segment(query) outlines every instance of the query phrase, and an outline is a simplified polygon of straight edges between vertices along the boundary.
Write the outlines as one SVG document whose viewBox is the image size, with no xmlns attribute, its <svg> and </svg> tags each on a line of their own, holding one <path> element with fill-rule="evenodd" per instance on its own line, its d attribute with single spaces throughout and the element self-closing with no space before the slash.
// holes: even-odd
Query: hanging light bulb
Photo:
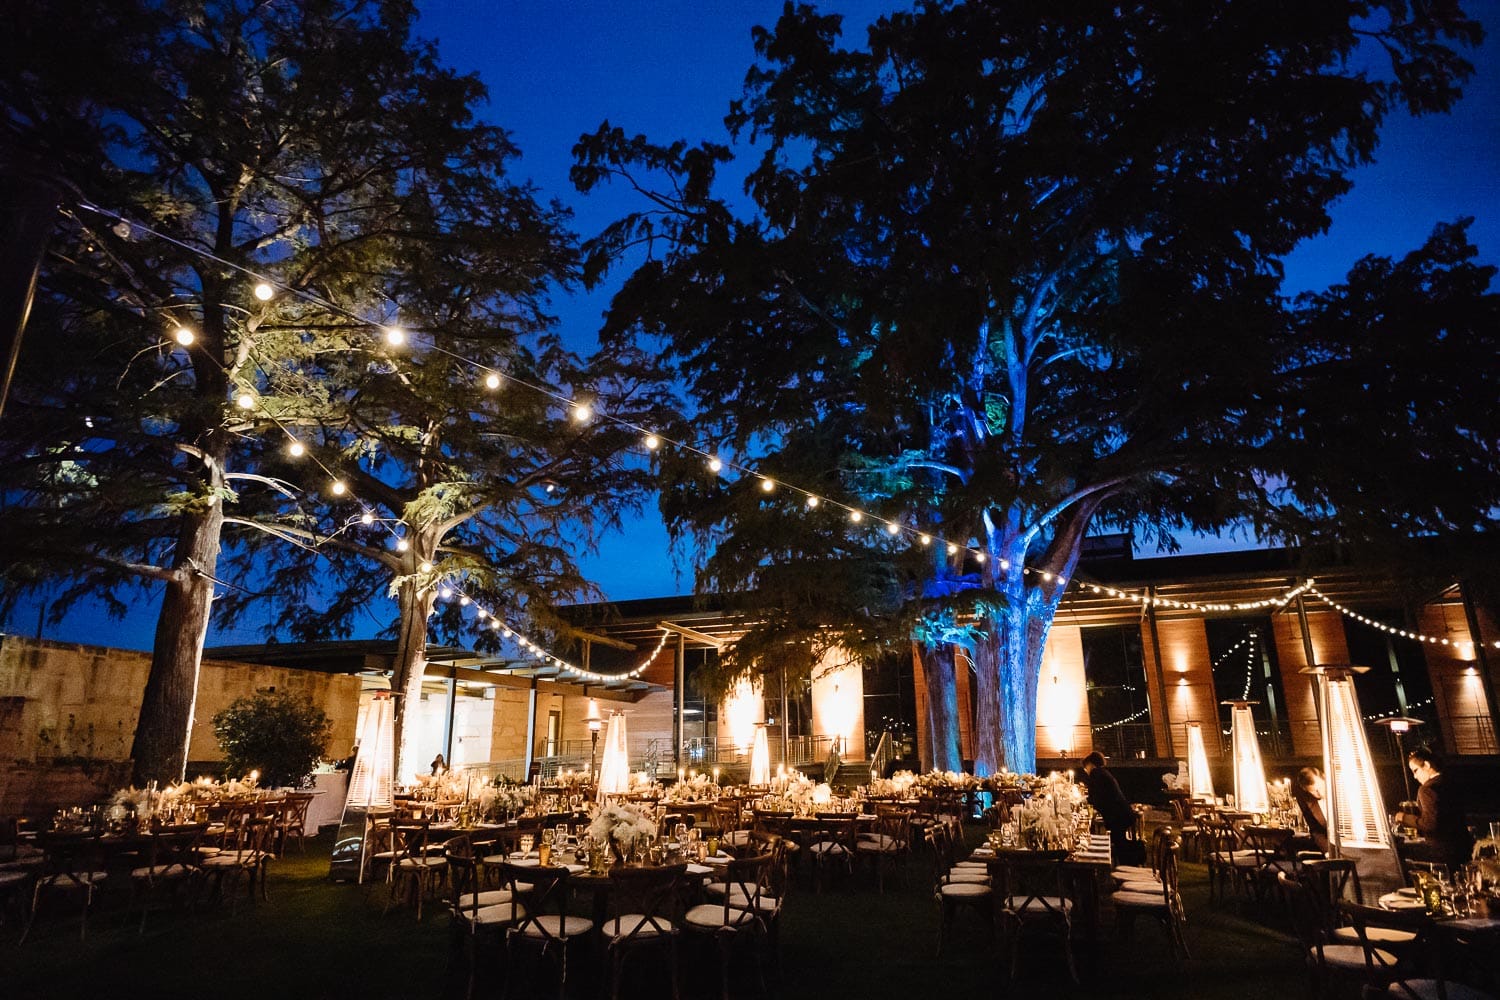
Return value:
<svg viewBox="0 0 1500 1000">
<path fill-rule="evenodd" d="M 762 478 L 761 483 L 761 490 L 766 493 L 770 493 L 774 491 L 775 487 L 774 481 L 768 478 Z"/>
<path fill-rule="evenodd" d="M 484 381 L 487 388 L 494 390 L 498 389 L 501 384 L 501 378 L 497 373 L 491 372 L 486 376 Z"/>
<path fill-rule="evenodd" d="M 268 301 L 274 296 L 274 289 L 269 283 L 261 282 L 254 287 L 254 294 L 255 298 L 263 302 Z"/>
<path fill-rule="evenodd" d="M 954 543 L 949 543 L 947 546 L 947 554 L 951 556 L 957 554 L 958 550 L 958 546 Z"/>
<path fill-rule="evenodd" d="M 710 471 L 716 474 L 720 472 L 723 467 L 723 462 L 716 456 L 712 456 L 708 464 Z"/>
<path fill-rule="evenodd" d="M 360 519 L 363 524 L 368 525 L 373 524 L 375 520 L 375 516 L 373 512 L 366 509 L 361 515 Z"/>
<path fill-rule="evenodd" d="M 237 397 L 236 402 L 239 407 L 246 410 L 253 409 L 256 403 L 256 397 L 251 393 L 246 391 L 240 393 Z"/>
<path fill-rule="evenodd" d="M 975 557 L 977 562 L 982 565 L 986 562 L 986 554 L 982 552 L 976 552 Z"/>
<path fill-rule="evenodd" d="M 439 588 L 438 593 L 438 598 L 445 600 L 449 599 L 452 595 L 452 589 L 446 586 L 444 586 Z"/>
<path fill-rule="evenodd" d="M 860 523 L 863 519 L 863 513 L 857 510 L 854 510 L 850 512 L 849 518 L 852 523 Z"/>
<path fill-rule="evenodd" d="M 189 346 L 194 342 L 195 338 L 193 331 L 185 327 L 177 327 L 172 336 L 176 342 L 182 346 Z"/>
<path fill-rule="evenodd" d="M 899 524 L 893 521 L 894 522 L 887 522 L 885 527 L 887 532 L 891 535 L 896 535 L 900 532 L 901 528 Z"/>
<path fill-rule="evenodd" d="M 336 496 L 342 496 L 346 494 L 347 490 L 346 484 L 341 480 L 333 480 L 330 485 L 330 492 Z"/>
<path fill-rule="evenodd" d="M 406 342 L 407 336 L 406 332 L 400 328 L 396 327 L 388 327 L 384 329 L 384 339 L 389 346 L 398 347 L 402 345 Z"/>
<path fill-rule="evenodd" d="M 408 541 L 404 538 L 398 538 L 395 546 L 398 552 L 404 552 L 408 551 L 410 546 Z"/>
<path fill-rule="evenodd" d="M 476 610 L 476 618 L 482 621 L 488 617 L 488 613 L 486 609 L 482 607 L 478 607 Z"/>
<path fill-rule="evenodd" d="M 462 595 L 459 599 L 460 606 L 467 606 L 471 603 L 471 599 L 466 595 Z"/>
<path fill-rule="evenodd" d="M 293 439 L 288 446 L 287 450 L 289 455 L 294 458 L 302 457 L 305 453 L 306 449 L 304 444 L 300 440 Z"/>
<path fill-rule="evenodd" d="M 582 423 L 586 422 L 592 418 L 592 409 L 588 404 L 582 403 L 577 403 L 572 410 L 572 416 L 575 422 Z"/>
<path fill-rule="evenodd" d="M 502 626 L 500 620 L 497 618 L 492 618 L 490 626 L 492 630 L 499 630 Z"/>
<path fill-rule="evenodd" d="M 806 505 L 809 509 L 818 507 L 821 501 L 819 497 L 815 495 L 809 495 L 806 500 Z"/>
<path fill-rule="evenodd" d="M 644 440 L 644 445 L 647 450 L 656 450 L 660 445 L 660 440 L 658 436 L 654 434 L 647 434 Z"/>
<path fill-rule="evenodd" d="M 427 573 L 431 572 L 433 568 L 433 564 L 429 561 L 424 561 L 419 566 L 420 572 Z"/>
<path fill-rule="evenodd" d="M 931 544 L 931 536 L 924 534 L 919 534 L 919 543 L 924 546 Z"/>
</svg>

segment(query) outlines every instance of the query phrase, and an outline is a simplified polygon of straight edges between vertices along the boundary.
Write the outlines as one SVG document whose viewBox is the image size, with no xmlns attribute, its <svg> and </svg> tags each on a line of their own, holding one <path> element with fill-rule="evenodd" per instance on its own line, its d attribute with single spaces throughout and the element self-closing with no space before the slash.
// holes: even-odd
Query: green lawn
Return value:
<svg viewBox="0 0 1500 1000">
<path fill-rule="evenodd" d="M 448 918 L 437 905 L 418 924 L 408 909 L 382 916 L 385 892 L 326 881 L 329 836 L 324 836 L 272 865 L 269 902 L 243 903 L 232 917 L 227 908 L 153 915 L 143 937 L 125 917 L 121 899 L 108 900 L 92 921 L 87 942 L 78 943 L 76 919 L 47 920 L 23 946 L 13 914 L 0 929 L 0 996 L 8 1000 L 126 996 L 171 1000 L 223 1000 L 283 998 L 435 998 L 462 995 L 462 982 L 449 968 Z M 820 895 L 799 884 L 787 905 L 783 935 L 784 978 L 771 981 L 773 995 L 787 998 L 926 998 L 988 995 L 1005 989 L 999 958 L 972 914 L 963 914 L 942 960 L 934 958 L 938 914 L 930 898 L 928 860 L 920 853 L 911 863 L 905 885 L 888 883 L 883 897 L 867 876 Z M 1077 949 L 1082 987 L 1068 985 L 1060 949 L 1042 940 L 1024 950 L 1015 995 L 1208 998 L 1304 996 L 1306 983 L 1279 912 L 1246 901 L 1209 906 L 1202 866 L 1183 866 L 1192 959 L 1177 966 L 1158 927 L 1141 921 L 1133 944 L 1121 944 L 1106 926 L 1101 944 Z M 718 996 L 717 966 L 694 950 L 685 952 L 684 998 Z M 631 974 L 637 996 L 668 997 L 660 970 L 644 960 Z M 572 965 L 579 978 L 572 996 L 599 996 L 586 951 L 579 950 Z M 755 996 L 754 979 L 736 967 L 737 996 Z M 555 989 L 520 984 L 512 996 L 555 995 Z M 495 976 L 480 995 L 499 995 Z"/>
</svg>

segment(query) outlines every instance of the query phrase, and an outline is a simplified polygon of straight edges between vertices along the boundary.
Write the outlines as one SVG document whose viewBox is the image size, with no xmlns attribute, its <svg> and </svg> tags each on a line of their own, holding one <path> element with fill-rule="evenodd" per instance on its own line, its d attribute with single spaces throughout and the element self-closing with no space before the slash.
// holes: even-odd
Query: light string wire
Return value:
<svg viewBox="0 0 1500 1000">
<path fill-rule="evenodd" d="M 1453 641 L 1445 637 L 1436 637 L 1416 631 L 1395 627 L 1367 617 L 1339 603 L 1309 585 L 1308 593 L 1321 599 L 1343 615 L 1369 627 L 1397 636 L 1436 645 L 1453 646 L 1465 644 L 1480 645 L 1475 639 Z M 1500 639 L 1488 644 L 1500 650 Z"/>
</svg>

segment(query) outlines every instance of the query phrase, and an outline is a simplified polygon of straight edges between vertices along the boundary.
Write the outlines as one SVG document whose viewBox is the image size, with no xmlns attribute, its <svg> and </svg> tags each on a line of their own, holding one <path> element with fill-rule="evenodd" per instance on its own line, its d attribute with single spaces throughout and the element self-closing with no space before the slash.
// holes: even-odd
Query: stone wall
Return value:
<svg viewBox="0 0 1500 1000">
<path fill-rule="evenodd" d="M 0 635 L 0 814 L 8 811 L 7 802 L 79 804 L 79 795 L 99 776 L 117 783 L 116 771 L 128 778 L 129 767 L 109 769 L 106 764 L 127 764 L 150 664 L 149 653 Z M 330 717 L 333 727 L 328 753 L 341 756 L 354 741 L 360 686 L 358 677 L 231 662 L 204 660 L 187 758 L 198 763 L 222 760 L 212 732 L 212 716 L 235 700 L 266 688 L 306 695 Z"/>
</svg>

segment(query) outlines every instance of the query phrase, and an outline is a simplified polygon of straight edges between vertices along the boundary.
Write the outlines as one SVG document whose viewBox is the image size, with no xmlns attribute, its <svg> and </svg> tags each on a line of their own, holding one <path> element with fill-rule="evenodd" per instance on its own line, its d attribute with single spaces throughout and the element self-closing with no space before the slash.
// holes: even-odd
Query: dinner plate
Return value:
<svg viewBox="0 0 1500 1000">
<path fill-rule="evenodd" d="M 1424 909 L 1425 907 L 1422 901 L 1397 895 L 1382 898 L 1381 903 L 1384 908 L 1391 910 L 1403 910 Z"/>
<path fill-rule="evenodd" d="M 686 870 L 689 875 L 699 875 L 712 874 L 713 870 L 710 866 L 693 863 L 688 863 Z"/>
</svg>

